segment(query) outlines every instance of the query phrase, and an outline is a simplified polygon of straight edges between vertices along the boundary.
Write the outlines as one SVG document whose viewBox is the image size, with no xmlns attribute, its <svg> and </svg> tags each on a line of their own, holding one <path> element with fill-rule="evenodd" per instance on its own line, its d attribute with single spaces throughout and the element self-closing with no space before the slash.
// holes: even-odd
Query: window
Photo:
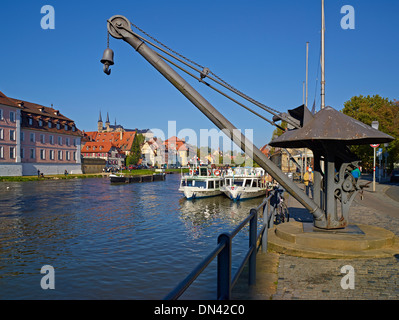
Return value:
<svg viewBox="0 0 399 320">
<path fill-rule="evenodd" d="M 36 149 L 32 148 L 30 150 L 30 159 L 35 159 L 36 158 L 35 154 L 35 150 Z"/>
<path fill-rule="evenodd" d="M 77 153 L 75 152 L 73 152 L 73 160 L 76 161 L 77 159 Z"/>
<path fill-rule="evenodd" d="M 77 146 L 76 141 L 76 139 L 73 139 L 73 146 Z"/>
<path fill-rule="evenodd" d="M 58 144 L 61 145 L 62 145 L 62 137 L 59 136 L 58 139 Z"/>
<path fill-rule="evenodd" d="M 60 124 L 58 122 L 56 125 L 57 130 L 58 129 L 60 129 Z"/>
<path fill-rule="evenodd" d="M 28 123 L 29 125 L 33 125 L 33 119 L 32 118 L 28 118 Z"/>
<path fill-rule="evenodd" d="M 45 135 L 44 134 L 40 134 L 40 141 L 43 145 L 45 142 Z"/>
<path fill-rule="evenodd" d="M 69 146 L 70 144 L 70 138 L 66 138 L 66 145 Z"/>
<path fill-rule="evenodd" d="M 21 159 L 24 159 L 24 149 L 22 148 L 21 147 L 20 152 Z"/>
<path fill-rule="evenodd" d="M 54 150 L 50 150 L 49 152 L 49 156 L 50 160 L 54 160 Z"/>
<path fill-rule="evenodd" d="M 15 134 L 15 130 L 11 130 L 9 131 L 10 133 L 10 139 L 11 141 L 15 141 L 16 139 Z"/>
<path fill-rule="evenodd" d="M 72 126 L 72 130 L 74 133 L 76 129 L 75 126 Z"/>
<path fill-rule="evenodd" d="M 0 140 L 3 140 L 4 138 L 4 129 L 0 128 Z"/>
<path fill-rule="evenodd" d="M 3 111 L 4 110 L 0 109 L 0 120 L 3 120 Z"/>
<path fill-rule="evenodd" d="M 15 112 L 10 112 L 10 120 L 11 122 L 15 122 Z"/>
<path fill-rule="evenodd" d="M 48 123 L 48 128 L 52 128 L 52 122 L 50 120 Z"/>
<path fill-rule="evenodd" d="M 70 152 L 68 151 L 66 151 L 66 160 L 69 161 L 70 161 Z"/>
<path fill-rule="evenodd" d="M 54 142 L 54 138 L 51 134 L 49 137 L 49 141 L 51 145 L 52 144 L 53 146 Z"/>
<path fill-rule="evenodd" d="M 10 147 L 10 159 L 15 159 L 15 147 Z"/>
<path fill-rule="evenodd" d="M 21 131 L 20 134 L 20 140 L 23 141 L 24 141 L 24 135 L 25 137 L 24 132 Z"/>
<path fill-rule="evenodd" d="M 65 124 L 64 127 L 64 128 L 67 132 L 68 128 L 68 125 Z"/>
<path fill-rule="evenodd" d="M 39 126 L 43 126 L 43 122 L 40 118 L 39 122 Z"/>
<path fill-rule="evenodd" d="M 62 150 L 59 150 L 58 153 L 58 160 L 62 160 Z"/>
<path fill-rule="evenodd" d="M 2 146 L 0 146 L 0 158 L 3 159 L 4 159 L 4 147 Z"/>
<path fill-rule="evenodd" d="M 35 142 L 35 133 L 30 133 L 30 142 Z"/>
<path fill-rule="evenodd" d="M 40 151 L 40 158 L 41 160 L 45 160 L 45 151 L 46 150 L 42 149 Z"/>
</svg>

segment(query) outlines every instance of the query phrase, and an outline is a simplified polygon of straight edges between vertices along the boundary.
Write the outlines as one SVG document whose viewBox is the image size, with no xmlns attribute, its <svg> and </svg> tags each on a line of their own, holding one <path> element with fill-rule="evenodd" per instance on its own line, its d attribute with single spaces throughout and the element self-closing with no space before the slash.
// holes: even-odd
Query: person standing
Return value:
<svg viewBox="0 0 399 320">
<path fill-rule="evenodd" d="M 304 175 L 303 180 L 304 178 L 304 182 L 306 189 L 306 193 L 308 197 L 309 195 L 309 189 L 311 192 L 311 196 L 313 199 L 314 187 L 313 189 L 314 183 L 314 175 L 311 167 L 309 167 L 307 172 Z"/>
</svg>

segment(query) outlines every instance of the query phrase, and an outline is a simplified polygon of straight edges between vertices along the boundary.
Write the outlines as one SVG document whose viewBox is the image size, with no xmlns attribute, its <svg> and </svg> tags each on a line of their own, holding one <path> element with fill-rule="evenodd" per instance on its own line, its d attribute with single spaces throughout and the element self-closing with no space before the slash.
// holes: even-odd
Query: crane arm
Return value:
<svg viewBox="0 0 399 320">
<path fill-rule="evenodd" d="M 130 21 L 124 16 L 117 15 L 112 17 L 108 21 L 108 30 L 111 36 L 117 39 L 122 39 L 129 44 L 140 54 L 189 100 L 210 120 L 238 146 L 246 153 L 267 172 L 311 213 L 314 218 L 314 226 L 322 228 L 327 228 L 327 220 L 321 208 L 310 198 L 292 181 L 248 139 L 244 135 L 189 84 L 154 51 L 146 45 L 144 41 L 132 34 Z"/>
</svg>

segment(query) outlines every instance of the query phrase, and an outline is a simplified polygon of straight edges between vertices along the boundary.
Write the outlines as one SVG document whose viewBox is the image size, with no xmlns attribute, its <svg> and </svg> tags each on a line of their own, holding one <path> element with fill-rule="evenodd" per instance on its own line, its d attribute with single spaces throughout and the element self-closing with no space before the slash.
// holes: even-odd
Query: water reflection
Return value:
<svg viewBox="0 0 399 320">
<path fill-rule="evenodd" d="M 168 175 L 166 181 L 112 186 L 107 179 L 78 179 L 51 181 L 9 182 L 0 184 L 0 299 L 161 299 L 191 271 L 214 247 L 218 236 L 222 232 L 231 231 L 262 199 L 254 199 L 236 203 L 223 196 L 188 201 L 178 192 L 179 175 Z M 214 275 L 205 274 L 201 279 L 201 287 L 191 289 L 191 298 L 213 299 Z M 40 269 L 45 264 L 53 265 L 56 273 L 56 290 L 42 290 L 40 286 Z M 245 251 L 249 242 L 242 241 L 245 235 L 237 240 L 236 249 Z"/>
<path fill-rule="evenodd" d="M 179 199 L 181 218 L 184 222 L 188 230 L 192 231 L 192 237 L 195 238 L 201 237 L 205 229 L 212 225 L 217 225 L 222 227 L 218 230 L 225 232 L 229 232 L 247 216 L 252 208 L 257 207 L 263 198 L 251 199 L 245 201 L 237 202 L 232 201 L 224 195 L 214 197 L 191 200 L 184 198 Z"/>
</svg>

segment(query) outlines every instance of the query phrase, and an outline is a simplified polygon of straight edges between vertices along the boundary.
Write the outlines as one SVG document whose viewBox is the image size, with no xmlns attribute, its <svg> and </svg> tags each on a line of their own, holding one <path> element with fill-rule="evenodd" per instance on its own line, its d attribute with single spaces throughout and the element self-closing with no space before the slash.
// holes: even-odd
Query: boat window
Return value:
<svg viewBox="0 0 399 320">
<path fill-rule="evenodd" d="M 206 188 L 206 182 L 204 181 L 196 181 L 195 186 L 201 188 Z"/>
<path fill-rule="evenodd" d="M 219 181 L 215 181 L 215 188 L 219 188 Z"/>
<path fill-rule="evenodd" d="M 253 180 L 253 185 L 251 186 L 255 187 L 258 187 L 258 180 Z"/>
<path fill-rule="evenodd" d="M 207 168 L 200 168 L 200 175 L 203 176 L 207 176 Z"/>
<path fill-rule="evenodd" d="M 213 189 L 214 187 L 214 181 L 208 181 L 208 189 Z"/>
<path fill-rule="evenodd" d="M 251 185 L 251 181 L 253 180 L 249 179 L 246 179 L 245 182 L 245 187 L 250 187 Z"/>
<path fill-rule="evenodd" d="M 188 180 L 188 181 L 183 180 L 182 182 L 182 186 L 193 186 L 193 181 L 192 180 Z"/>
<path fill-rule="evenodd" d="M 243 181 L 239 180 L 234 180 L 234 183 L 232 183 L 236 186 L 242 186 L 243 185 Z"/>
</svg>

